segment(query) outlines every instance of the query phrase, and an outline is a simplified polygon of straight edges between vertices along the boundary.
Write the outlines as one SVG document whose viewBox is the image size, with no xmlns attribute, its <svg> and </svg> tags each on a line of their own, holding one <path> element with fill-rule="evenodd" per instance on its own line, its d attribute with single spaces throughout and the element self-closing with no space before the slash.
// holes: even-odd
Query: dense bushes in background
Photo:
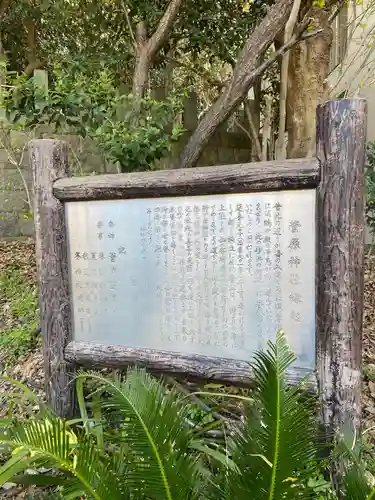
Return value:
<svg viewBox="0 0 375 500">
<path fill-rule="evenodd" d="M 136 99 L 130 93 L 122 93 L 113 73 L 104 66 L 95 71 L 90 67 L 71 62 L 55 68 L 51 76 L 50 88 L 47 93 L 34 78 L 16 77 L 4 98 L 8 120 L 13 124 L 21 123 L 28 129 L 45 124 L 52 125 L 57 132 L 69 131 L 83 137 L 89 137 L 95 142 L 102 153 L 109 161 L 119 164 L 123 172 L 149 170 L 155 162 L 165 156 L 170 150 L 172 143 L 180 138 L 184 128 L 175 121 L 182 111 L 183 93 L 172 93 L 163 101 L 153 99 L 149 94 Z"/>
</svg>

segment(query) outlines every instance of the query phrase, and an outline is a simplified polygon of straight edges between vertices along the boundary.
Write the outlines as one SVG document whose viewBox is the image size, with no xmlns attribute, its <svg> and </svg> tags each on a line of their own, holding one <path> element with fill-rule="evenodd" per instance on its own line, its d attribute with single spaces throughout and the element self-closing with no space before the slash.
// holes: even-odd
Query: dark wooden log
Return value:
<svg viewBox="0 0 375 500">
<path fill-rule="evenodd" d="M 40 312 L 47 400 L 52 409 L 60 416 L 69 417 L 73 414 L 74 396 L 74 385 L 72 381 L 72 367 L 64 360 L 64 348 L 71 339 L 71 316 L 68 277 L 67 242 L 64 212 L 64 205 L 53 196 L 52 189 L 54 181 L 68 175 L 68 151 L 66 145 L 59 141 L 45 139 L 32 141 L 29 145 L 29 156 L 31 164 L 33 179 L 34 201 L 34 218 L 36 238 L 36 255 L 38 275 Z"/>
<path fill-rule="evenodd" d="M 317 154 L 321 164 L 321 182 L 317 191 L 317 224 L 318 228 L 317 267 L 317 304 L 316 308 L 317 334 L 317 360 L 318 382 L 323 404 L 322 417 L 327 430 L 337 432 L 348 422 L 352 424 L 354 433 L 359 431 L 361 419 L 361 365 L 362 335 L 364 236 L 364 168 L 365 164 L 367 107 L 366 101 L 361 99 L 331 101 L 319 107 L 317 111 Z"/>
<path fill-rule="evenodd" d="M 118 345 L 107 345 L 95 343 L 73 341 L 66 346 L 65 357 L 70 362 L 88 367 L 122 369 L 130 365 L 137 365 L 146 367 L 150 372 L 169 374 L 178 377 L 220 382 L 243 386 L 251 386 L 252 376 L 249 363 L 232 359 L 183 354 L 176 352 L 163 351 L 141 348 L 134 348 Z M 289 370 L 287 376 L 288 382 L 295 383 L 307 377 L 306 387 L 312 390 L 316 390 L 316 375 L 305 369 L 294 368 Z"/>
<path fill-rule="evenodd" d="M 314 188 L 319 184 L 319 167 L 316 159 L 300 159 L 277 162 L 266 162 L 174 170 L 142 172 L 136 172 L 128 174 L 115 174 L 83 177 L 63 178 L 55 182 L 53 193 L 59 200 L 72 201 L 114 199 L 141 198 L 146 197 L 150 198 L 172 196 L 186 196 L 212 194 L 239 193 L 262 191 Z"/>
</svg>

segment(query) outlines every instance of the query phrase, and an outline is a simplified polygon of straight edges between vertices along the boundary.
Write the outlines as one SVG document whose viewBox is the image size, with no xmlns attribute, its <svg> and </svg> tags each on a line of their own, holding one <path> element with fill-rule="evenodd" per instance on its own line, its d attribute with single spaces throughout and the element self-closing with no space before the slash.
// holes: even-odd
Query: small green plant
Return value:
<svg viewBox="0 0 375 500">
<path fill-rule="evenodd" d="M 107 377 L 95 372 L 81 372 L 76 379 L 80 418 L 67 422 L 55 416 L 42 402 L 37 415 L 16 419 L 13 413 L 15 406 L 30 399 L 35 407 L 36 397 L 28 388 L 13 380 L 16 390 L 10 404 L 9 419 L 0 420 L 0 444 L 7 447 L 11 453 L 9 460 L 0 468 L 0 485 L 7 481 L 23 484 L 49 485 L 55 487 L 63 498 L 75 499 L 182 500 L 264 500 L 299 499 L 332 500 L 337 498 L 325 473 L 332 465 L 331 460 L 317 459 L 318 435 L 315 415 L 317 398 L 306 397 L 300 385 L 290 387 L 286 382 L 285 371 L 295 359 L 282 333 L 278 333 L 276 344 L 269 344 L 268 351 L 257 353 L 252 364 L 255 386 L 248 396 L 221 393 L 217 396 L 240 399 L 244 408 L 244 421 L 233 429 L 222 423 L 224 440 L 215 441 L 209 438 L 201 427 L 190 422 L 194 405 L 189 396 L 136 368 L 129 369 L 125 377 L 115 376 Z M 371 489 L 358 449 L 341 443 L 332 457 L 343 465 L 344 473 L 340 495 L 347 500 L 375 500 L 375 489 Z M 37 473 L 40 466 L 52 470 L 44 474 Z"/>
<path fill-rule="evenodd" d="M 367 365 L 369 364 L 364 364 L 363 369 L 363 375 L 364 379 L 370 381 L 375 382 L 375 367 L 373 364 Z"/>
<path fill-rule="evenodd" d="M 33 347 L 36 341 L 36 335 L 38 328 L 39 316 L 37 298 L 37 291 L 28 284 L 17 271 L 8 268 L 8 270 L 0 274 L 0 295 L 5 302 L 4 309 L 6 317 L 4 320 L 5 326 L 2 330 L 0 336 L 0 347 L 6 350 L 8 357 L 17 357 L 26 353 Z"/>
</svg>

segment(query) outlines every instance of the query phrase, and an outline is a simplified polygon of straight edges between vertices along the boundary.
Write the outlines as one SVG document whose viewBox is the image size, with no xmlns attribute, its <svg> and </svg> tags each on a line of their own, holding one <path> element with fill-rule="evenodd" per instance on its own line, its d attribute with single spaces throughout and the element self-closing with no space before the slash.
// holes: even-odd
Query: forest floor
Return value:
<svg viewBox="0 0 375 500">
<path fill-rule="evenodd" d="M 44 376 L 40 334 L 38 330 L 39 320 L 36 279 L 35 250 L 33 240 L 19 242 L 0 242 L 0 375 L 11 377 L 26 383 L 40 398 L 44 399 Z M 368 458 L 368 464 L 371 471 L 375 473 L 375 256 L 368 253 L 366 257 L 365 268 L 365 286 L 363 332 L 363 355 L 364 369 L 363 392 L 363 418 L 365 433 L 365 448 Z M 0 499 L 11 498 L 36 498 L 45 498 L 34 490 L 22 490 L 8 482 L 5 489 L 0 490 Z M 7 414 L 8 400 L 1 396 L 8 392 L 13 392 L 13 388 L 6 382 L 0 380 L 0 418 Z"/>
</svg>

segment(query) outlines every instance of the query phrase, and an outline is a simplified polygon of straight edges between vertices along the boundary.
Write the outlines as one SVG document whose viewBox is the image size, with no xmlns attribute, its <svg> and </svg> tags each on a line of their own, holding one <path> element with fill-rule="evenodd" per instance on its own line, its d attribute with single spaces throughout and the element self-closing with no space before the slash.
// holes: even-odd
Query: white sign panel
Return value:
<svg viewBox="0 0 375 500">
<path fill-rule="evenodd" d="M 66 202 L 74 340 L 95 342 L 236 359 L 248 361 L 255 350 L 263 348 L 268 339 L 275 340 L 277 329 L 282 328 L 298 358 L 297 366 L 311 368 L 315 366 L 315 190 L 298 190 L 267 193 L 219 195 L 127 200 Z"/>
</svg>

